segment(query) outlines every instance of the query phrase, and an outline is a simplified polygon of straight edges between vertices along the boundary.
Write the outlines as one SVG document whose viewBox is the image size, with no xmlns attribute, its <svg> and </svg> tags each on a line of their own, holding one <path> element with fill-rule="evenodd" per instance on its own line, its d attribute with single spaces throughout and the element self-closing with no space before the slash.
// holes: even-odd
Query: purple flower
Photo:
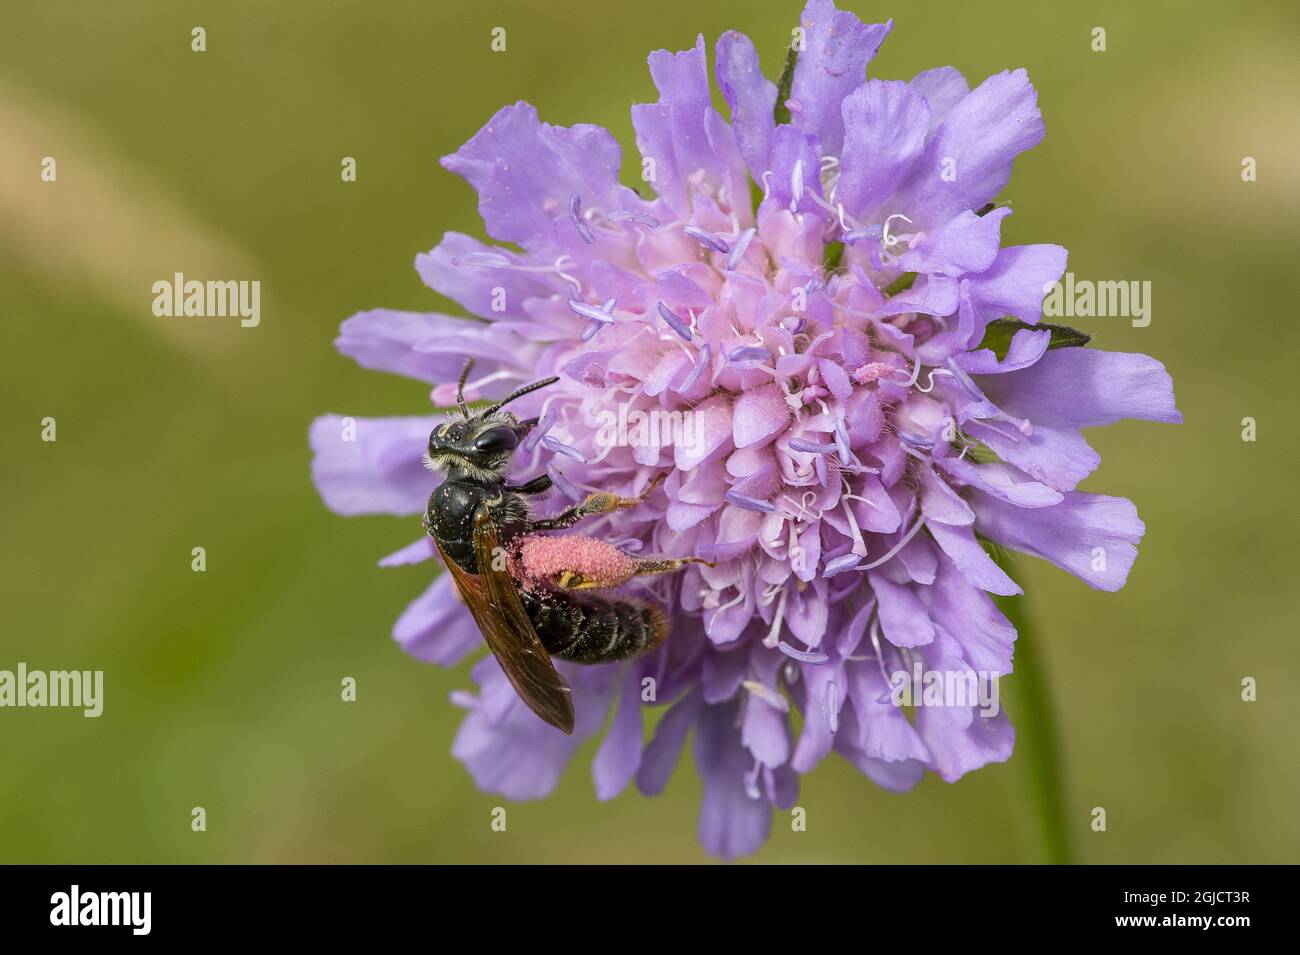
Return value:
<svg viewBox="0 0 1300 955">
<path fill-rule="evenodd" d="M 913 721 L 890 698 L 895 671 L 1009 674 L 1016 632 L 989 596 L 1022 592 L 984 550 L 982 539 L 1044 558 L 1104 591 L 1124 585 L 1144 529 L 1130 501 L 1076 490 L 1100 462 L 1081 430 L 1127 418 L 1179 422 L 1166 369 L 1152 357 L 1063 346 L 1039 323 L 1045 287 L 1062 277 L 1067 251 L 1056 245 L 1001 246 L 1000 227 L 1010 208 L 992 207 L 1017 157 L 1045 135 L 1033 88 L 1023 70 L 994 75 L 972 89 L 954 68 L 930 69 L 905 82 L 863 78 L 893 23 L 865 25 L 827 0 L 810 0 L 801 18 L 806 40 L 784 105 L 746 36 L 730 31 L 717 42 L 714 67 L 731 123 L 711 109 L 705 46 L 648 57 L 660 100 L 632 107 L 637 140 L 657 197 L 647 200 L 617 181 L 621 150 L 603 128 L 547 126 L 526 102 L 506 107 L 443 164 L 475 187 L 487 235 L 523 253 L 453 233 L 415 263 L 425 283 L 486 322 L 378 309 L 347 320 L 337 346 L 364 365 L 434 383 L 433 403 L 448 407 L 464 357 L 477 359 L 467 399 L 490 398 L 552 373 L 562 380 L 517 402 L 519 417 L 543 416 L 547 433 L 517 452 L 518 479 L 549 471 L 564 482 L 549 507 L 597 487 L 629 495 L 663 472 L 668 480 L 643 506 L 605 518 L 596 533 L 648 554 L 699 555 L 717 563 L 652 580 L 648 595 L 673 609 L 670 637 L 647 657 L 597 668 L 558 663 L 573 687 L 578 727 L 567 737 L 525 708 L 490 655 L 473 668 L 479 692 L 454 695 L 467 712 L 453 749 L 483 789 L 517 799 L 545 797 L 582 741 L 609 725 L 592 764 L 597 798 L 610 799 L 632 782 L 647 795 L 663 790 L 690 734 L 704 792 L 699 835 L 708 852 L 729 858 L 756 851 L 770 831 L 772 808 L 793 806 L 799 778 L 834 750 L 882 787 L 905 791 L 930 770 L 947 781 L 1011 755 L 1014 735 L 1004 712 L 985 717 L 975 705 L 917 706 Z M 433 416 L 384 419 L 319 418 L 312 428 L 313 475 L 326 503 L 341 513 L 421 514 L 435 480 L 419 467 Z M 451 666 L 482 646 L 473 624 L 442 575 L 397 621 L 395 639 L 416 658 Z M 672 435 L 636 436 L 600 422 L 654 419 L 653 412 L 679 414 Z M 641 744 L 646 705 L 666 708 L 649 743 Z M 417 541 L 386 562 L 427 560 L 433 549 Z M 751 179 L 764 197 L 751 207 Z"/>
</svg>

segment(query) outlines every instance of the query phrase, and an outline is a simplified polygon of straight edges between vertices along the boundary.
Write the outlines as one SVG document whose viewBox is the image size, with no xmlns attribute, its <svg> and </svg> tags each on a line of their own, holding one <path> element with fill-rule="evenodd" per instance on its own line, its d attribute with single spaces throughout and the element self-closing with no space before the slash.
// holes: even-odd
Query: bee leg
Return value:
<svg viewBox="0 0 1300 955">
<path fill-rule="evenodd" d="M 535 521 L 530 528 L 535 531 L 545 531 L 562 529 L 570 527 L 587 517 L 611 513 L 613 511 L 633 508 L 641 504 L 645 499 L 664 479 L 666 475 L 661 475 L 653 479 L 644 491 L 636 497 L 625 498 L 609 492 L 596 492 L 588 495 L 582 502 L 567 509 L 554 517 Z"/>
<path fill-rule="evenodd" d="M 713 568 L 715 563 L 696 557 L 680 558 L 651 558 L 634 560 L 629 567 L 612 573 L 606 569 L 564 568 L 552 574 L 547 582 L 560 589 L 571 590 L 605 589 L 617 586 L 634 576 L 649 576 L 673 573 L 691 564 L 702 564 Z"/>
<path fill-rule="evenodd" d="M 505 490 L 524 495 L 532 495 L 544 493 L 552 488 L 552 480 L 548 475 L 542 474 L 520 485 L 507 485 Z"/>
<path fill-rule="evenodd" d="M 710 567 L 716 566 L 714 562 L 697 557 L 687 557 L 683 558 L 649 558 L 637 560 L 633 576 L 647 576 L 671 573 L 681 569 L 691 564 L 700 564 Z"/>
</svg>

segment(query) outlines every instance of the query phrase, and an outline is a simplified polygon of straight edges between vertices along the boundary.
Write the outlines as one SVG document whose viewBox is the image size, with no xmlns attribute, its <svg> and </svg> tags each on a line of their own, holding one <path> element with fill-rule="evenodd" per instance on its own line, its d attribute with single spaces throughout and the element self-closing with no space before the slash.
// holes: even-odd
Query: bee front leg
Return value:
<svg viewBox="0 0 1300 955">
<path fill-rule="evenodd" d="M 643 492 L 635 497 L 626 498 L 607 492 L 598 492 L 590 494 L 582 502 L 569 508 L 552 518 L 535 521 L 532 526 L 532 530 L 537 531 L 559 530 L 573 526 L 586 517 L 605 514 L 618 510 L 630 509 L 640 505 L 667 476 L 660 475 L 653 479 Z"/>
<path fill-rule="evenodd" d="M 534 495 L 544 493 L 550 490 L 553 485 L 551 478 L 547 474 L 542 474 L 520 485 L 506 485 L 506 490 L 523 495 Z"/>
</svg>

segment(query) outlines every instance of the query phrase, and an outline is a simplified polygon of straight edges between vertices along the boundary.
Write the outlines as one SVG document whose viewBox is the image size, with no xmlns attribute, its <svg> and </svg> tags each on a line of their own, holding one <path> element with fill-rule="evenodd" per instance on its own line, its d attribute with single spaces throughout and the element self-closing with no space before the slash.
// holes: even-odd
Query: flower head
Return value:
<svg viewBox="0 0 1300 955">
<path fill-rule="evenodd" d="M 907 790 L 929 770 L 950 782 L 1013 751 L 1008 717 L 968 703 L 899 708 L 894 674 L 917 670 L 995 678 L 1011 671 L 1015 630 L 989 597 L 1022 592 L 984 549 L 985 540 L 1046 559 L 1103 591 L 1123 586 L 1144 528 L 1130 501 L 1075 490 L 1100 461 L 1080 430 L 1126 418 L 1180 421 L 1165 368 L 1151 357 L 1078 347 L 1079 338 L 1040 322 L 1044 289 L 1063 275 L 1067 252 L 1057 245 L 1001 246 L 1000 229 L 1011 208 L 994 205 L 1018 155 L 1045 135 L 1035 91 L 1023 70 L 999 73 L 972 89 L 954 68 L 930 69 L 905 82 L 866 79 L 866 67 L 893 24 L 864 24 L 826 0 L 810 0 L 802 16 L 803 40 L 783 102 L 746 36 L 730 31 L 717 42 L 713 71 L 732 115 L 729 123 L 711 107 L 705 46 L 648 57 L 660 100 L 632 108 L 650 199 L 619 183 L 620 148 L 603 128 L 547 126 L 526 102 L 504 108 L 443 164 L 476 188 L 486 234 L 523 252 L 451 233 L 415 263 L 423 280 L 480 319 L 376 310 L 346 320 L 337 347 L 364 365 L 431 382 L 435 405 L 449 406 L 464 358 L 478 362 L 466 398 L 493 398 L 546 374 L 561 381 L 516 402 L 517 413 L 540 419 L 516 456 L 518 475 L 551 474 L 557 507 L 596 489 L 628 494 L 666 472 L 667 479 L 642 507 L 601 517 L 581 529 L 632 552 L 698 556 L 713 562 L 639 587 L 672 612 L 669 638 L 649 656 L 595 668 L 559 663 L 573 688 L 578 727 L 566 737 L 524 707 L 490 655 L 472 670 L 481 690 L 453 698 L 468 711 L 453 748 L 482 788 L 517 799 L 546 796 L 582 739 L 596 733 L 615 712 L 592 766 L 598 798 L 612 798 L 633 781 L 648 795 L 664 788 L 691 730 L 704 792 L 699 834 L 708 851 L 728 858 L 754 851 L 767 837 L 772 806 L 792 806 L 800 777 L 834 750 L 884 788 Z M 434 480 L 419 462 L 437 415 L 356 421 L 355 441 L 344 440 L 338 417 L 313 424 L 314 475 L 326 503 L 341 513 L 421 514 Z M 445 574 L 397 620 L 395 639 L 416 658 L 451 666 L 482 645 Z M 424 538 L 383 563 L 424 561 L 433 551 Z M 646 706 L 666 707 L 649 744 L 641 744 Z"/>
</svg>

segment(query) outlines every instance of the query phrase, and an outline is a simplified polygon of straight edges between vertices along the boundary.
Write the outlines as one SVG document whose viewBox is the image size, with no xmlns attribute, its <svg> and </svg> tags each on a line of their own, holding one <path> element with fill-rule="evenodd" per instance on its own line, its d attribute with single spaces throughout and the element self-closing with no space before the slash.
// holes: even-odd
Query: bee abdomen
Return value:
<svg viewBox="0 0 1300 955">
<path fill-rule="evenodd" d="M 539 593 L 521 590 L 521 598 L 535 629 L 547 650 L 554 656 L 584 664 L 612 662 L 642 653 L 659 643 L 667 633 L 667 620 L 662 610 L 655 605 L 627 599 L 613 599 L 562 592 Z"/>
</svg>

